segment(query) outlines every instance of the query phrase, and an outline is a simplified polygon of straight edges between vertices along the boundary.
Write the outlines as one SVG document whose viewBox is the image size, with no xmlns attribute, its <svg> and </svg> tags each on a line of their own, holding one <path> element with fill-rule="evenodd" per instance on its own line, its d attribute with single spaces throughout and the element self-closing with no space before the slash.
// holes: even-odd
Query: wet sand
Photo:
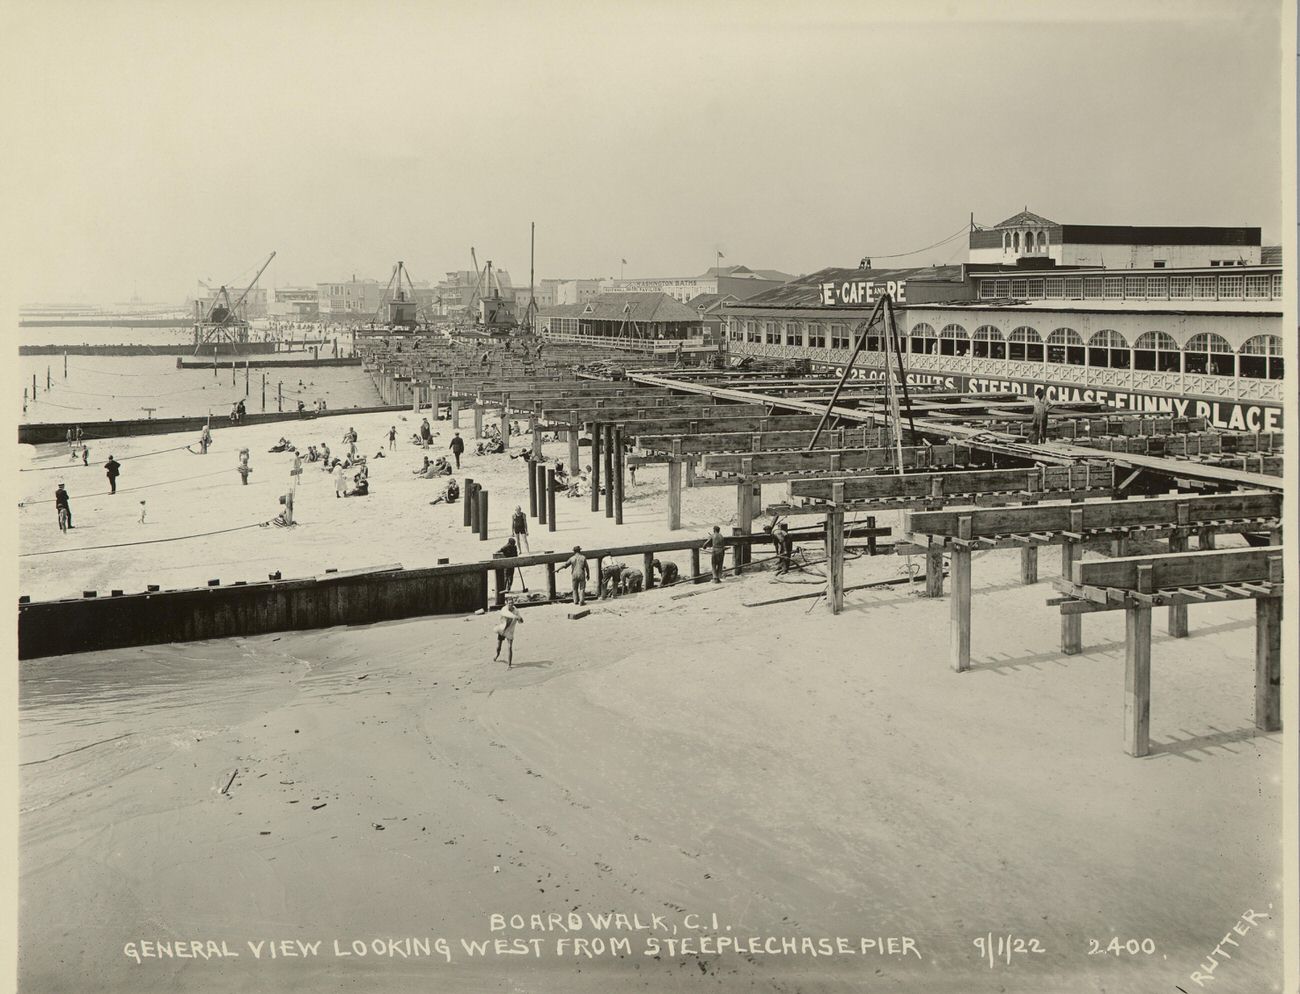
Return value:
<svg viewBox="0 0 1300 994">
<path fill-rule="evenodd" d="M 850 593 L 840 618 L 807 600 L 750 609 L 744 603 L 793 592 L 764 573 L 705 587 L 656 591 L 598 606 L 587 620 L 567 621 L 564 606 L 527 609 L 511 671 L 491 662 L 491 617 L 442 618 L 29 661 L 21 665 L 20 981 L 24 991 L 501 991 L 720 990 L 969 992 L 1152 991 L 1182 986 L 1245 912 L 1279 905 L 1281 736 L 1253 734 L 1253 611 L 1239 603 L 1192 608 L 1190 640 L 1155 635 L 1151 758 L 1135 761 L 1122 753 L 1123 613 L 1086 616 L 1083 654 L 1063 658 L 1048 584 L 1020 587 L 1014 551 L 975 556 L 974 670 L 958 676 L 946 667 L 948 605 L 896 588 Z M 1276 918 L 1249 929 L 1216 970 L 1217 991 L 1270 991 L 1282 943 Z M 912 939 L 920 955 L 716 952 L 717 937 L 779 937 Z M 490 914 L 663 916 L 666 932 L 492 930 Z M 240 958 L 131 960 L 125 945 L 156 940 L 224 941 Z M 355 952 L 352 941 L 446 938 L 452 959 Z M 989 933 L 1037 940 L 1046 951 L 988 964 L 974 942 Z M 460 942 L 540 939 L 540 954 L 467 956 Z M 629 937 L 627 954 L 588 959 L 557 939 Z M 707 950 L 644 955 L 650 937 L 677 939 L 709 936 Z M 263 940 L 319 941 L 318 955 L 271 959 Z M 895 574 L 896 559 L 850 561 L 848 583 Z M 1111 938 L 1152 940 L 1153 954 L 1105 954 Z"/>
</svg>

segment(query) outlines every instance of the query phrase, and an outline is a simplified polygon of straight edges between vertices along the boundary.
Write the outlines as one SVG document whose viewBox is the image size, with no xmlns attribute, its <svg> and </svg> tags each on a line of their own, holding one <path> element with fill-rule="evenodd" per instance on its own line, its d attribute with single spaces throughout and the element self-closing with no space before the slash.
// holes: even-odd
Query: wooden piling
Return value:
<svg viewBox="0 0 1300 994">
<path fill-rule="evenodd" d="M 529 494 L 529 516 L 540 521 L 538 507 L 538 484 L 537 475 L 534 468 L 534 464 L 530 462 L 526 462 L 528 476 Z"/>
<path fill-rule="evenodd" d="M 464 527 L 473 527 L 475 520 L 474 516 L 476 505 L 474 493 L 474 481 L 466 476 L 462 492 L 463 522 Z"/>
<path fill-rule="evenodd" d="M 1021 584 L 1026 585 L 1031 585 L 1038 582 L 1038 546 L 1026 546 L 1021 548 Z"/>
<path fill-rule="evenodd" d="M 590 491 L 590 511 L 597 512 L 600 508 L 599 497 L 600 493 L 602 445 L 602 431 L 600 423 L 594 423 L 591 427 L 591 472 L 589 477 Z"/>
<path fill-rule="evenodd" d="M 542 459 L 542 451 L 541 430 L 535 413 L 530 416 L 530 429 L 532 440 L 532 452 L 535 459 Z"/>
<path fill-rule="evenodd" d="M 1125 748 L 1129 755 L 1139 757 L 1149 755 L 1151 632 L 1151 607 L 1136 603 L 1125 608 L 1126 634 L 1125 699 L 1124 706 Z"/>
<path fill-rule="evenodd" d="M 700 572 L 700 547 L 694 547 L 690 549 L 691 583 L 699 583 L 703 579 Z"/>
<path fill-rule="evenodd" d="M 529 465 L 534 487 L 537 492 L 537 519 L 540 524 L 545 524 L 549 521 L 548 514 L 549 509 L 547 503 L 545 490 L 546 484 L 546 468 L 538 463 L 530 463 Z"/>
<path fill-rule="evenodd" d="M 554 476 L 554 469 L 548 467 L 545 471 L 545 501 L 548 518 L 547 523 L 549 532 L 555 532 L 557 527 L 556 518 L 556 492 Z"/>
<path fill-rule="evenodd" d="M 613 439 L 613 427 L 608 425 L 602 425 L 601 429 L 603 436 L 602 441 L 605 487 L 605 517 L 611 519 L 614 515 L 614 498 L 615 488 L 614 484 Z"/>
<path fill-rule="evenodd" d="M 1256 598 L 1256 658 L 1255 725 L 1258 730 L 1266 732 L 1276 732 L 1282 730 L 1281 711 L 1281 626 L 1282 598 L 1274 596 Z"/>
<path fill-rule="evenodd" d="M 458 398 L 452 397 L 450 401 L 450 409 L 449 413 L 452 429 L 460 429 L 460 402 Z"/>
<path fill-rule="evenodd" d="M 944 548 L 941 542 L 931 537 L 927 546 L 925 556 L 925 577 L 926 583 L 925 596 L 935 598 L 943 596 L 943 554 Z"/>
<path fill-rule="evenodd" d="M 1063 614 L 1061 618 L 1061 647 L 1064 654 L 1071 655 L 1080 653 L 1082 648 L 1081 627 L 1082 616 L 1077 614 Z M 1071 576 L 1073 563 L 1078 559 L 1080 551 L 1079 543 L 1067 540 L 1062 546 L 1061 569 L 1062 577 L 1069 580 Z"/>
<path fill-rule="evenodd" d="M 278 381 L 277 390 L 277 403 L 279 412 L 283 412 L 283 393 L 282 389 L 283 385 L 283 381 Z"/>
<path fill-rule="evenodd" d="M 958 672 L 966 672 L 970 667 L 971 614 L 971 548 L 965 541 L 952 544 L 950 552 L 950 574 L 952 585 L 950 604 L 950 659 L 953 669 Z M 958 537 L 968 540 L 971 536 L 971 518 L 958 518 Z"/>
<path fill-rule="evenodd" d="M 844 604 L 844 512 L 841 504 L 826 515 L 826 530 L 827 574 L 828 578 L 827 599 L 832 614 L 837 615 L 842 612 Z"/>
<path fill-rule="evenodd" d="M 655 558 L 654 553 L 646 552 L 643 556 L 644 590 L 648 591 L 654 588 L 655 584 L 654 578 L 653 563 Z"/>
<path fill-rule="evenodd" d="M 476 401 L 473 406 L 474 437 L 477 439 L 483 438 L 483 407 Z"/>
<path fill-rule="evenodd" d="M 625 454 L 623 448 L 623 434 L 620 428 L 614 427 L 612 431 L 612 451 L 614 470 L 613 479 L 615 522 L 618 526 L 623 524 L 624 481 L 624 472 Z"/>
<path fill-rule="evenodd" d="M 478 495 L 478 532 L 480 541 L 486 541 L 488 537 L 488 518 L 489 504 L 488 491 L 485 489 L 480 489 Z"/>
<path fill-rule="evenodd" d="M 569 469 L 570 477 L 574 478 L 581 471 L 579 441 L 579 424 L 577 411 L 570 412 L 568 435 Z"/>
<path fill-rule="evenodd" d="M 1188 637 L 1188 609 L 1186 604 L 1175 604 L 1168 606 L 1167 632 L 1172 637 L 1179 638 Z M 1180 529 L 1176 529 L 1174 533 L 1170 535 L 1168 542 L 1169 552 L 1174 553 L 1187 551 L 1188 540 L 1186 536 Z"/>
</svg>

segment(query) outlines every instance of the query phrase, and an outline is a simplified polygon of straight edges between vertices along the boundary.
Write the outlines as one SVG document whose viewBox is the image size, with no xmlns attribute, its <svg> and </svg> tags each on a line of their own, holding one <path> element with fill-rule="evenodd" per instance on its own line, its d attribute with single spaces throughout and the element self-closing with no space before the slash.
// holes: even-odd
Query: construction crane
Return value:
<svg viewBox="0 0 1300 994">
<path fill-rule="evenodd" d="M 195 355 L 206 345 L 220 343 L 240 344 L 248 341 L 249 323 L 239 316 L 238 310 L 276 254 L 274 250 L 257 272 L 253 279 L 236 300 L 232 303 L 228 289 L 225 285 L 220 286 L 205 313 L 201 313 L 201 302 L 195 301 Z M 209 286 L 201 280 L 203 286 Z"/>
</svg>

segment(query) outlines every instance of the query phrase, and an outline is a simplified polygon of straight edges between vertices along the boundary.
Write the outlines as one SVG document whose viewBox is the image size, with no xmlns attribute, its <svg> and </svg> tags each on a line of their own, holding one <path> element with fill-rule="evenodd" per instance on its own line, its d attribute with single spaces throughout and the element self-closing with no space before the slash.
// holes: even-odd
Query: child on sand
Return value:
<svg viewBox="0 0 1300 994">
<path fill-rule="evenodd" d="M 513 643 L 517 624 L 522 622 L 522 617 L 518 612 L 513 600 L 507 600 L 506 606 L 502 610 L 499 622 L 495 629 L 497 636 L 497 649 L 492 661 L 498 661 L 502 645 L 505 644 L 507 653 L 506 659 L 508 668 L 512 668 L 513 651 Z"/>
</svg>

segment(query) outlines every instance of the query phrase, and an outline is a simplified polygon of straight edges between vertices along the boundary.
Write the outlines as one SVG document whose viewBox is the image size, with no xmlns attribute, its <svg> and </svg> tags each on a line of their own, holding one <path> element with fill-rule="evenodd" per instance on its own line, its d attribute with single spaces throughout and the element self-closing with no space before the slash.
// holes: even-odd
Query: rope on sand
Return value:
<svg viewBox="0 0 1300 994">
<path fill-rule="evenodd" d="M 81 547 L 70 549 L 54 549 L 20 554 L 19 558 L 63 553 L 91 551 L 170 542 L 229 533 L 267 525 L 271 522 L 257 522 L 255 523 L 207 532 L 161 538 L 88 547 Z"/>
<path fill-rule="evenodd" d="M 202 479 L 225 474 L 232 471 L 237 471 L 234 466 L 230 468 L 181 479 L 165 481 L 128 488 L 120 488 L 117 493 L 130 493 Z M 32 506 L 54 502 L 54 497 L 20 502 L 20 506 Z M 114 491 L 105 491 L 90 494 L 78 495 L 78 499 L 112 495 Z"/>
<path fill-rule="evenodd" d="M 19 472 L 62 470 L 79 468 L 75 461 L 63 465 L 21 468 Z M 121 461 L 140 458 L 177 451 L 184 449 L 190 449 L 188 445 L 128 456 L 123 456 Z M 81 468 L 89 468 L 82 464 Z"/>
</svg>

